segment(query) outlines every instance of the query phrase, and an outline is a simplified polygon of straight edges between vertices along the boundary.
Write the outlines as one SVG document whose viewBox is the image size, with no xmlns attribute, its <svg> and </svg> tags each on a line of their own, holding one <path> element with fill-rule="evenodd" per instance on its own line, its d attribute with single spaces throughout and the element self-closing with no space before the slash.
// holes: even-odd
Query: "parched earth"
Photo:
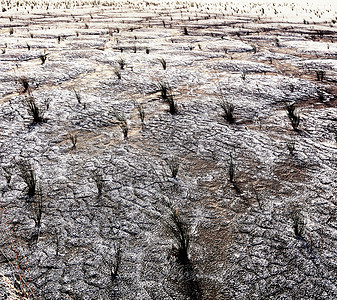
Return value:
<svg viewBox="0 0 337 300">
<path fill-rule="evenodd" d="M 337 222 L 336 218 L 337 160 L 337 19 L 325 17 L 326 12 L 336 16 L 336 11 L 311 11 L 321 19 L 314 21 L 300 7 L 252 5 L 246 12 L 232 4 L 203 4 L 183 2 L 81 2 L 39 3 L 2 1 L 0 20 L 0 229 L 0 299 L 337 299 Z M 299 21 L 287 21 L 281 13 L 289 9 L 299 13 Z"/>
</svg>

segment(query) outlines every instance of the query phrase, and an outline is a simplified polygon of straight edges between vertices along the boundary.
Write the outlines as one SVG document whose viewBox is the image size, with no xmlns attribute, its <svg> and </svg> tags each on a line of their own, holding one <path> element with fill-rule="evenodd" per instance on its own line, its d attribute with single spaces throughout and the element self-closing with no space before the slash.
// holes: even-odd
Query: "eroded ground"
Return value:
<svg viewBox="0 0 337 300">
<path fill-rule="evenodd" d="M 89 3 L 75 7 L 70 2 L 56 5 L 7 7 L 4 3 L 0 21 L 0 97 L 1 197 L 0 298 L 19 299 L 18 294 L 30 299 L 337 299 L 336 274 L 337 225 L 336 216 L 337 122 L 336 94 L 337 66 L 336 19 L 324 17 L 324 11 L 314 11 L 311 15 L 323 15 L 322 20 L 287 21 L 282 19 L 282 7 L 277 7 L 277 16 L 271 18 L 262 13 L 262 6 L 256 8 L 257 14 L 237 10 L 234 4 L 213 6 L 181 3 Z M 174 101 L 178 112 L 171 114 L 167 100 L 161 98 L 160 85 L 168 87 L 168 98 Z M 285 107 L 293 104 L 301 122 L 292 126 Z M 27 102 L 30 98 L 35 103 L 43 122 L 33 123 L 33 116 Z M 233 122 L 226 118 L 221 104 L 227 108 L 233 107 Z M 187 259 L 181 259 L 179 248 L 187 244 Z M 28 188 L 32 178 L 37 180 L 35 189 L 31 194 Z M 145 111 L 145 121 L 141 123 L 139 107 Z"/>
</svg>

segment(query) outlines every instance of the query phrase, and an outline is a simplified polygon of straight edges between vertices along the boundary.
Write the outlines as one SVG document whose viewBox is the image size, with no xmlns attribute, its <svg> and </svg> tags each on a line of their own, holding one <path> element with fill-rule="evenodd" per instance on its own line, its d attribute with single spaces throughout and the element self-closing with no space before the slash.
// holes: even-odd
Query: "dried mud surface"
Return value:
<svg viewBox="0 0 337 300">
<path fill-rule="evenodd" d="M 9 8 L 2 12 L 0 20 L 0 147 L 1 238 L 0 243 L 0 299 L 10 299 L 10 286 L 27 299 L 337 299 L 336 275 L 337 223 L 336 217 L 337 131 L 336 85 L 337 77 L 337 27 L 335 22 L 281 22 L 262 16 L 258 17 L 236 12 L 234 8 L 176 3 L 168 5 L 142 4 L 124 4 L 45 7 L 32 9 L 28 6 Z M 171 202 L 174 210 L 187 226 L 190 239 L 188 251 L 189 262 L 183 265 L 177 259 L 177 240 L 170 230 L 170 211 L 162 205 Z M 178 113 L 172 115 L 158 92 L 158 83 L 166 83 L 171 89 Z M 21 166 L 32 166 L 37 184 L 35 195 L 29 197 Z M 45 121 L 35 124 L 24 100 L 33 97 Z M 284 106 L 295 103 L 300 119 L 298 128 L 293 130 Z M 223 100 L 233 105 L 234 123 L 227 122 L 220 104 Z M 128 138 L 123 138 L 123 126 L 114 113 L 126 116 Z M 145 120 L 142 125 L 138 111 L 139 104 L 145 110 Z M 178 175 L 173 177 L 170 167 L 179 163 Z M 159 61 L 162 57 L 168 63 L 165 71 Z M 26 92 L 21 79 L 27 79 L 29 87 Z M 120 71 L 120 59 L 127 64 Z M 39 56 L 47 54 L 44 65 Z"/>
</svg>

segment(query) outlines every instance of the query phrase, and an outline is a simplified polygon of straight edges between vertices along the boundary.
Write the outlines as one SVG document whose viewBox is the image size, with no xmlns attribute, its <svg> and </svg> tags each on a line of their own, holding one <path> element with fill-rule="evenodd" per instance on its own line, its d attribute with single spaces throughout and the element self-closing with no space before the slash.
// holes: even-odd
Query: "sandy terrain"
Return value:
<svg viewBox="0 0 337 300">
<path fill-rule="evenodd" d="M 306 5 L 207 3 L 179 1 L 160 2 L 124 1 L 57 1 L 50 5 L 48 1 L 2 2 L 0 24 L 0 286 L 0 299 L 332 299 L 337 299 L 337 222 L 336 218 L 337 160 L 337 7 L 323 5 L 315 8 Z"/>
</svg>

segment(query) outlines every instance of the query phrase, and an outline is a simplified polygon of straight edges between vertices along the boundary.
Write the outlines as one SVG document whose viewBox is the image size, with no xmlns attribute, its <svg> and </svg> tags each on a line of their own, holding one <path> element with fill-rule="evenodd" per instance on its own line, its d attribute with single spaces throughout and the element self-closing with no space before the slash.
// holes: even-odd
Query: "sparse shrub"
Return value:
<svg viewBox="0 0 337 300">
<path fill-rule="evenodd" d="M 125 118 L 124 114 L 122 114 L 116 111 L 116 110 L 112 110 L 114 111 L 110 112 L 117 120 L 122 131 L 125 140 L 128 136 L 128 130 L 129 130 L 126 118 Z"/>
<path fill-rule="evenodd" d="M 226 120 L 231 124 L 234 123 L 235 120 L 233 115 L 234 109 L 234 105 L 223 100 L 220 101 L 220 106 L 223 110 L 224 114 L 223 112 L 222 117 Z"/>
<path fill-rule="evenodd" d="M 97 193 L 98 191 L 97 197 L 100 198 L 102 194 L 104 184 L 103 177 L 101 171 L 97 170 L 94 172 L 93 173 L 93 178 L 95 182 L 97 189 Z"/>
<path fill-rule="evenodd" d="M 177 113 L 178 112 L 176 104 L 174 98 L 172 94 L 171 89 L 165 82 L 159 82 L 157 87 L 157 91 L 161 93 L 161 99 L 165 102 L 169 104 L 169 112 L 173 115 Z"/>
<path fill-rule="evenodd" d="M 35 198 L 34 196 L 34 200 L 32 203 L 32 207 L 34 215 L 35 226 L 38 230 L 38 234 L 41 226 L 41 221 L 43 209 L 43 196 L 41 191 L 38 193 L 37 194 Z"/>
<path fill-rule="evenodd" d="M 228 169 L 229 179 L 230 183 L 234 184 L 235 183 L 234 174 L 235 173 L 234 169 L 234 165 L 232 155 L 230 152 L 229 168 Z"/>
<path fill-rule="evenodd" d="M 292 156 L 294 155 L 295 147 L 295 141 L 289 141 L 291 142 L 287 142 L 287 148 L 289 152 Z"/>
<path fill-rule="evenodd" d="M 29 84 L 27 79 L 23 76 L 22 75 L 19 79 L 19 81 L 22 85 L 24 89 L 22 92 L 22 93 L 26 93 L 29 89 Z"/>
<path fill-rule="evenodd" d="M 122 78 L 121 74 L 120 69 L 116 69 L 115 68 L 114 73 L 120 81 L 121 77 Z"/>
<path fill-rule="evenodd" d="M 14 31 L 15 30 L 11 27 L 9 30 L 9 34 L 12 35 L 13 35 Z"/>
<path fill-rule="evenodd" d="M 177 113 L 177 107 L 172 94 L 170 94 L 167 99 L 166 101 L 169 105 L 169 112 L 173 115 Z"/>
<path fill-rule="evenodd" d="M 27 190 L 26 195 L 27 193 L 28 198 L 32 198 L 36 194 L 37 186 L 36 176 L 34 171 L 30 163 L 25 161 L 21 161 L 17 163 L 17 164 L 19 171 L 19 176 L 23 179 L 27 186 Z"/>
<path fill-rule="evenodd" d="M 189 35 L 188 31 L 186 27 L 184 27 L 183 31 L 184 35 Z"/>
<path fill-rule="evenodd" d="M 145 112 L 142 104 L 138 104 L 136 105 L 138 112 L 142 125 L 142 126 L 146 123 L 144 122 L 145 120 Z"/>
<path fill-rule="evenodd" d="M 31 50 L 31 46 L 27 43 L 26 46 L 27 44 L 27 50 L 30 51 Z"/>
<path fill-rule="evenodd" d="M 77 141 L 77 135 L 75 134 L 69 134 L 68 137 L 72 144 L 72 149 L 76 149 Z"/>
<path fill-rule="evenodd" d="M 168 86 L 165 82 L 159 82 L 157 88 L 156 92 L 160 92 L 162 100 L 166 101 L 165 100 L 167 99 L 170 92 L 170 88 Z"/>
<path fill-rule="evenodd" d="M 316 73 L 317 81 L 323 81 L 323 80 L 325 76 L 325 71 L 321 70 L 316 70 Z"/>
<path fill-rule="evenodd" d="M 174 244 L 173 246 L 174 252 L 172 253 L 176 259 L 178 263 L 183 264 L 189 263 L 189 259 L 188 255 L 190 244 L 190 230 L 188 225 L 186 221 L 182 217 L 177 208 L 171 200 L 161 199 L 160 203 L 158 203 L 157 213 L 159 213 L 155 216 L 163 225 L 165 230 L 174 240 Z"/>
<path fill-rule="evenodd" d="M 82 97 L 81 96 L 79 92 L 77 92 L 74 88 L 73 90 L 75 94 L 76 99 L 79 105 L 80 104 L 81 104 Z"/>
<path fill-rule="evenodd" d="M 150 52 L 149 48 L 146 48 L 145 50 L 146 54 L 149 54 Z"/>
<path fill-rule="evenodd" d="M 162 207 L 158 210 L 158 214 L 157 216 L 163 225 L 165 230 L 173 239 L 173 245 L 169 257 L 174 257 L 182 273 L 181 283 L 183 284 L 186 295 L 186 299 L 196 300 L 201 299 L 201 290 L 193 269 L 193 267 L 190 261 L 189 254 L 191 234 L 189 225 L 177 208 L 171 201 L 162 199 L 160 204 Z"/>
<path fill-rule="evenodd" d="M 275 38 L 275 43 L 277 47 L 280 47 L 280 42 L 278 38 Z"/>
<path fill-rule="evenodd" d="M 121 263 L 122 255 L 122 253 L 121 248 L 119 244 L 117 246 L 116 244 L 114 245 L 115 249 L 115 253 L 114 258 L 113 260 L 109 262 L 110 272 L 110 278 L 112 283 L 117 279 Z"/>
<path fill-rule="evenodd" d="M 44 64 L 45 64 L 47 57 L 48 54 L 41 54 L 39 57 L 41 61 L 42 66 Z"/>
<path fill-rule="evenodd" d="M 119 65 L 121 70 L 125 70 L 124 69 L 126 65 L 126 63 L 124 59 L 122 58 L 120 58 L 117 62 Z"/>
<path fill-rule="evenodd" d="M 286 110 L 292 126 L 295 131 L 298 131 L 298 127 L 299 125 L 300 119 L 299 115 L 295 112 L 295 107 L 294 103 L 292 104 L 290 104 L 286 105 Z"/>
<path fill-rule="evenodd" d="M 167 63 L 165 59 L 163 58 L 161 58 L 157 60 L 161 63 L 161 64 L 164 70 L 166 70 L 167 66 Z"/>
<path fill-rule="evenodd" d="M 180 162 L 178 158 L 176 157 L 172 157 L 168 159 L 167 158 L 166 162 L 171 172 L 171 174 L 172 178 L 176 178 L 179 170 L 180 164 Z"/>
<path fill-rule="evenodd" d="M 121 294 L 120 290 L 119 281 L 118 283 L 120 269 L 122 261 L 122 251 L 119 239 L 116 243 L 115 241 L 113 245 L 114 250 L 114 254 L 112 255 L 103 255 L 102 258 L 104 264 L 107 271 L 108 272 L 106 272 L 109 277 L 110 282 L 109 287 L 109 298 L 107 299 L 120 299 Z"/>
<path fill-rule="evenodd" d="M 304 219 L 303 216 L 298 209 L 296 210 L 294 210 L 291 214 L 291 218 L 293 222 L 293 227 L 294 233 L 296 237 L 302 237 L 304 231 L 305 225 Z"/>
<path fill-rule="evenodd" d="M 46 121 L 46 120 L 43 116 L 43 114 L 40 109 L 36 103 L 35 99 L 32 94 L 29 94 L 24 100 L 24 102 L 27 108 L 28 112 L 31 116 L 33 119 L 33 123 L 41 123 Z M 48 109 L 48 105 L 47 103 L 47 107 Z"/>
</svg>

